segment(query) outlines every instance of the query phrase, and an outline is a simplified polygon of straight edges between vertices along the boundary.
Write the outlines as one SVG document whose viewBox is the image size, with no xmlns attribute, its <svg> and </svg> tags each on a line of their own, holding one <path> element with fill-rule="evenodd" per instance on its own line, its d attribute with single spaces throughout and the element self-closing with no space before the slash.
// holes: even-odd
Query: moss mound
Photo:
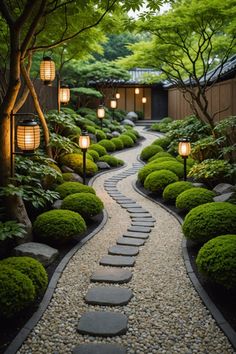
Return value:
<svg viewBox="0 0 236 354">
<path fill-rule="evenodd" d="M 41 263 L 35 259 L 30 257 L 23 256 L 21 257 L 10 257 L 3 260 L 0 263 L 1 264 L 9 266 L 19 271 L 30 278 L 35 288 L 36 296 L 42 294 L 45 290 L 47 286 L 48 282 L 48 277 L 47 273 L 45 269 Z"/>
<path fill-rule="evenodd" d="M 104 131 L 99 129 L 96 129 L 96 133 L 95 134 L 98 141 L 102 140 L 107 138 L 107 137 Z"/>
<path fill-rule="evenodd" d="M 149 157 L 148 162 L 152 162 L 154 160 L 158 158 L 164 157 L 168 157 L 175 158 L 169 153 L 164 151 L 160 151 L 162 152 L 159 152 L 154 155 L 150 158 Z"/>
<path fill-rule="evenodd" d="M 59 245 L 64 244 L 69 241 L 75 236 L 81 236 L 86 230 L 86 225 L 84 220 L 81 215 L 75 212 L 68 210 L 50 210 L 39 215 L 36 219 L 33 225 L 33 232 L 36 237 L 42 241 L 50 245 Z"/>
<path fill-rule="evenodd" d="M 80 175 L 84 174 L 83 173 L 83 156 L 80 154 L 75 154 L 71 153 L 73 154 L 67 154 L 61 157 L 60 162 L 61 160 L 61 163 L 71 168 L 77 173 Z M 86 176 L 93 176 L 98 170 L 97 165 L 92 161 L 88 159 L 86 159 Z"/>
<path fill-rule="evenodd" d="M 200 250 L 197 257 L 196 262 L 199 271 L 205 275 L 210 280 L 223 286 L 229 289 L 236 288 L 236 234 L 227 234 L 229 235 L 218 236 L 204 244 Z"/>
<path fill-rule="evenodd" d="M 160 138 L 159 138 L 155 140 L 154 140 L 152 144 L 154 145 L 158 145 L 162 147 L 165 151 L 166 150 L 171 142 L 170 138 L 166 137 L 162 137 Z"/>
<path fill-rule="evenodd" d="M 102 146 L 106 149 L 106 151 L 110 152 L 114 152 L 116 149 L 116 148 L 115 144 L 111 141 L 107 139 L 104 139 L 100 141 L 99 142 L 98 144 Z"/>
<path fill-rule="evenodd" d="M 124 149 L 125 148 L 133 147 L 134 146 L 134 142 L 132 138 L 130 136 L 121 134 L 119 138 L 121 139 L 124 145 Z"/>
<path fill-rule="evenodd" d="M 184 191 L 176 197 L 176 207 L 182 211 L 187 212 L 199 205 L 212 202 L 215 195 L 215 193 L 205 188 L 198 187 L 194 187 Z"/>
<path fill-rule="evenodd" d="M 99 154 L 99 158 L 100 157 L 107 154 L 107 152 L 105 148 L 106 147 L 104 147 L 101 145 L 97 143 L 98 144 L 93 144 L 89 147 L 88 151 L 93 150 L 94 150 Z"/>
<path fill-rule="evenodd" d="M 124 165 L 124 161 L 113 156 L 109 155 L 105 155 L 101 157 L 100 156 L 99 161 L 107 162 L 105 163 L 107 163 L 112 167 L 116 167 Z"/>
<path fill-rule="evenodd" d="M 122 140 L 122 139 L 119 138 L 119 137 L 115 137 L 111 139 L 111 142 L 114 143 L 114 144 L 116 148 L 116 150 L 122 150 L 124 148 L 124 144 Z"/>
<path fill-rule="evenodd" d="M 145 180 L 144 185 L 145 189 L 149 190 L 154 193 L 158 194 L 162 193 L 165 187 L 169 184 L 178 181 L 178 179 L 177 175 L 170 171 L 166 170 L 161 170 L 159 171 L 155 171 L 150 173 Z"/>
<path fill-rule="evenodd" d="M 56 191 L 61 195 L 59 196 L 63 199 L 67 196 L 71 194 L 83 192 L 89 193 L 96 194 L 94 189 L 91 187 L 83 184 L 79 182 L 65 182 L 58 186 L 57 185 Z"/>
<path fill-rule="evenodd" d="M 133 133 L 131 132 L 133 131 L 127 131 L 123 133 L 123 135 L 127 135 L 127 136 L 131 137 L 131 138 L 135 143 L 137 140 L 137 138 L 135 134 Z"/>
<path fill-rule="evenodd" d="M 35 299 L 35 289 L 33 284 L 29 277 L 25 275 L 19 271 L 9 266 L 0 265 L 0 317 L 6 318 L 10 318 L 18 314 L 22 310 L 28 307 Z"/>
<path fill-rule="evenodd" d="M 94 162 L 97 162 L 99 159 L 99 155 L 97 151 L 90 149 L 89 151 L 89 155 L 91 155 L 93 159 Z"/>
<path fill-rule="evenodd" d="M 227 234 L 232 233 L 236 233 L 236 205 L 226 202 L 214 202 L 210 203 L 207 203 L 196 207 L 189 212 L 186 216 L 182 227 L 185 237 L 194 241 L 197 243 L 203 243 L 219 235 Z"/>
<path fill-rule="evenodd" d="M 180 194 L 186 190 L 187 190 L 194 187 L 193 186 L 191 182 L 183 181 L 179 181 L 168 185 L 164 190 L 163 193 L 163 199 L 166 201 L 173 203 L 175 203 L 175 201 L 179 194 Z"/>
<path fill-rule="evenodd" d="M 163 169 L 168 170 L 173 172 L 180 178 L 182 178 L 184 174 L 184 169 L 183 164 L 174 160 L 170 160 L 168 161 L 158 162 L 154 165 L 157 165 L 158 167 L 158 169 Z M 150 163 L 152 164 L 152 163 L 154 164 L 154 162 Z"/>
<path fill-rule="evenodd" d="M 62 205 L 62 209 L 66 209 L 71 210 L 80 214 L 86 219 L 87 219 L 96 215 L 100 213 L 103 209 L 103 203 L 100 198 L 93 194 L 87 193 L 77 193 L 79 194 L 75 194 L 67 196 L 63 201 Z"/>
<path fill-rule="evenodd" d="M 163 151 L 162 147 L 157 145 L 152 145 L 145 147 L 141 152 L 140 157 L 143 161 L 147 161 L 153 156 L 157 153 Z"/>
<path fill-rule="evenodd" d="M 148 160 L 148 164 L 155 163 L 160 163 L 170 161 L 175 161 L 175 162 L 177 161 L 174 157 L 168 156 L 164 157 L 158 157 L 154 159 L 152 158 Z"/>
</svg>

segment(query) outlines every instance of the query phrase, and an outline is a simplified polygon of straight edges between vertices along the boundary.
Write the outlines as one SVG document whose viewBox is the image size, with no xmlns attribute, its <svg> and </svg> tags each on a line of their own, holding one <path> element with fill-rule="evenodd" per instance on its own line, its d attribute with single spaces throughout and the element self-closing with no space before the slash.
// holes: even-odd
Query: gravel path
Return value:
<svg viewBox="0 0 236 354">
<path fill-rule="evenodd" d="M 104 182 L 112 176 L 120 173 L 120 171 L 112 171 L 98 177 L 93 185 L 97 192 L 98 196 L 102 198 L 109 215 L 108 222 L 100 232 L 81 249 L 71 259 L 58 283 L 54 296 L 48 308 L 37 325 L 18 352 L 18 354 L 62 354 L 71 353 L 73 348 L 83 343 L 117 343 L 127 347 L 127 354 L 177 354 L 228 354 L 235 353 L 228 341 L 202 303 L 186 273 L 181 251 L 181 241 L 183 237 L 180 226 L 176 219 L 163 209 L 135 192 L 131 186 L 137 175 L 130 176 L 117 183 L 117 187 L 125 196 L 130 197 L 152 214 L 156 221 L 155 227 L 152 231 L 149 239 L 144 246 L 140 247 L 140 252 L 136 259 L 132 280 L 126 286 L 133 290 L 134 296 L 126 306 L 111 307 L 112 311 L 126 314 L 128 318 L 128 332 L 124 335 L 111 338 L 104 338 L 78 334 L 76 329 L 80 316 L 87 311 L 101 310 L 100 306 L 87 305 L 84 301 L 84 297 L 88 289 L 94 286 L 90 281 L 90 277 L 93 272 L 103 267 L 99 265 L 99 261 L 107 252 L 109 247 L 115 245 L 116 241 L 127 229 L 130 224 L 129 213 L 120 207 L 107 193 L 104 189 Z M 117 156 L 127 163 L 126 169 L 130 168 L 141 150 L 141 146 L 121 153 Z M 147 138 L 142 144 L 142 148 L 148 145 L 156 138 L 152 135 L 143 133 Z M 102 310 L 107 311 L 111 310 L 109 306 L 102 306 Z"/>
</svg>

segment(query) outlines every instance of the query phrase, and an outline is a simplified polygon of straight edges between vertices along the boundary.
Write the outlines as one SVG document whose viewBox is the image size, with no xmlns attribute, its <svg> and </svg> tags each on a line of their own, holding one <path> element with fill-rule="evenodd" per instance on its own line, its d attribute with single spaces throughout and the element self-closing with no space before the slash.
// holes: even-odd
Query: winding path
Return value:
<svg viewBox="0 0 236 354">
<path fill-rule="evenodd" d="M 109 216 L 106 224 L 98 234 L 77 251 L 66 267 L 57 285 L 56 290 L 48 307 L 41 319 L 19 350 L 17 354 L 45 354 L 88 353 L 103 354 L 107 353 L 116 354 L 122 353 L 133 354 L 194 354 L 228 354 L 235 353 L 225 336 L 221 331 L 201 301 L 187 275 L 182 255 L 181 242 L 183 237 L 180 225 L 175 218 L 163 209 L 133 190 L 132 184 L 136 177 L 136 172 L 140 166 L 136 159 L 142 148 L 148 145 L 156 138 L 152 135 L 142 132 L 146 139 L 140 146 L 118 154 L 127 164 L 124 169 L 105 173 L 95 179 L 93 186 L 104 203 Z M 126 305 L 94 305 L 85 301 L 85 297 L 93 297 L 93 289 L 98 286 L 111 287 L 107 282 L 97 283 L 91 282 L 91 277 L 99 271 L 108 268 L 100 264 L 101 260 L 108 256 L 108 249 L 118 253 L 116 243 L 127 231 L 130 227 L 144 222 L 151 227 L 155 220 L 155 226 L 148 232 L 139 232 L 143 235 L 147 235 L 147 239 L 143 246 L 137 247 L 139 254 L 134 256 L 135 265 L 131 267 L 111 267 L 107 269 L 117 269 L 132 273 L 132 277 L 125 284 L 113 283 L 111 289 L 130 289 L 132 298 L 128 298 Z M 121 334 L 110 337 L 104 337 L 100 335 L 82 334 L 80 328 L 81 320 L 87 313 L 96 312 L 122 314 L 128 321 L 128 327 Z M 98 347 L 93 351 L 86 351 L 86 343 L 93 344 L 97 343 L 112 344 L 116 345 L 116 350 L 107 351 Z M 129 210 L 130 206 L 121 205 L 120 195 L 114 189 L 118 190 L 121 194 L 129 199 L 126 203 L 135 204 L 135 208 L 141 207 L 145 210 L 137 216 L 135 210 Z M 151 222 L 145 222 L 145 218 Z"/>
</svg>

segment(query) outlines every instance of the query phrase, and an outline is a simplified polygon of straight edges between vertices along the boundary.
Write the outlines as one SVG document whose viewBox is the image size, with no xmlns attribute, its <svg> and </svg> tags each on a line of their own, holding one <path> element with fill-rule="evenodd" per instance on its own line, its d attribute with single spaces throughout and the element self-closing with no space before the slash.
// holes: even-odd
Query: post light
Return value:
<svg viewBox="0 0 236 354">
<path fill-rule="evenodd" d="M 147 101 L 147 98 L 146 97 L 142 97 L 142 102 L 144 105 Z"/>
<path fill-rule="evenodd" d="M 105 116 L 105 109 L 103 105 L 99 105 L 97 109 L 97 118 L 100 119 L 101 123 L 101 130 L 102 128 L 102 123 Z"/>
<path fill-rule="evenodd" d="M 114 111 L 117 107 L 117 102 L 116 98 L 112 98 L 110 101 L 110 106 L 113 110 L 112 118 L 114 121 Z"/>
<path fill-rule="evenodd" d="M 115 96 L 117 98 L 115 99 L 120 99 L 120 93 L 118 91 Z"/>
<path fill-rule="evenodd" d="M 135 88 L 135 93 L 137 96 L 140 92 L 139 88 Z"/>
<path fill-rule="evenodd" d="M 62 85 L 59 90 L 59 97 L 60 103 L 65 105 L 69 103 L 70 99 L 70 90 L 68 86 L 64 85 Z"/>
<path fill-rule="evenodd" d="M 184 161 L 184 181 L 188 180 L 187 179 L 187 165 L 186 161 L 191 151 L 191 145 L 189 139 L 184 138 L 179 141 L 178 150 L 179 155 L 182 156 L 182 157 Z"/>
<path fill-rule="evenodd" d="M 43 81 L 45 85 L 51 85 L 52 82 L 55 78 L 55 64 L 53 60 L 49 57 L 44 57 L 40 64 L 40 79 Z"/>
<path fill-rule="evenodd" d="M 79 138 L 79 147 L 81 148 L 83 155 L 83 184 L 86 184 L 86 153 L 88 148 L 90 144 L 90 138 L 87 132 L 83 130 Z"/>
</svg>

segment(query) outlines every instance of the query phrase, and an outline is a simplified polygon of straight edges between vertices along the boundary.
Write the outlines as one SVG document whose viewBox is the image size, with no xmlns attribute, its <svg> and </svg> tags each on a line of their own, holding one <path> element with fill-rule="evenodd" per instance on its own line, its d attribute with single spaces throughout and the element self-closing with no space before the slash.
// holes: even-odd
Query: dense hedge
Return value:
<svg viewBox="0 0 236 354">
<path fill-rule="evenodd" d="M 232 233 L 236 233 L 236 205 L 226 202 L 213 202 L 211 203 L 207 203 L 196 207 L 189 212 L 186 216 L 184 222 L 182 226 L 185 237 L 194 241 L 198 243 L 203 243 L 219 235 L 227 234 Z"/>
<path fill-rule="evenodd" d="M 80 175 L 84 174 L 83 173 L 83 156 L 80 154 L 66 154 L 60 158 L 61 163 L 71 168 L 77 173 Z M 98 170 L 98 168 L 96 164 L 92 161 L 88 159 L 86 159 L 86 176 L 93 176 Z"/>
<path fill-rule="evenodd" d="M 210 280 L 223 286 L 227 288 L 236 288 L 236 234 L 229 234 L 216 237 L 204 244 L 200 250 L 196 259 L 196 263 L 199 271 L 203 273 Z"/>
<path fill-rule="evenodd" d="M 155 171 L 150 173 L 145 180 L 144 185 L 145 189 L 158 194 L 162 193 L 165 187 L 169 184 L 178 181 L 178 178 L 176 174 L 170 171 L 166 170 L 158 170 L 160 171 Z"/>
<path fill-rule="evenodd" d="M 100 156 L 99 161 L 107 162 L 105 163 L 107 163 L 112 167 L 116 167 L 124 165 L 124 161 L 113 156 L 109 155 L 105 155 L 101 157 Z"/>
<path fill-rule="evenodd" d="M 124 144 L 122 140 L 122 139 L 119 138 L 119 137 L 115 137 L 111 139 L 111 142 L 114 143 L 115 147 L 116 145 L 116 150 L 122 150 L 124 148 Z"/>
<path fill-rule="evenodd" d="M 109 152 L 113 152 L 117 149 L 116 148 L 115 144 L 111 141 L 107 139 L 104 139 L 100 141 L 99 142 L 98 144 L 102 146 Z"/>
<path fill-rule="evenodd" d="M 166 201 L 173 203 L 175 203 L 177 196 L 186 190 L 187 190 L 194 187 L 193 186 L 192 183 L 187 181 L 179 181 L 168 185 L 164 190 L 163 193 L 163 199 Z"/>
<path fill-rule="evenodd" d="M 215 195 L 215 193 L 205 188 L 198 187 L 194 187 L 184 191 L 176 197 L 176 207 L 182 211 L 188 212 L 189 211 L 195 207 L 203 204 L 213 202 L 213 199 Z"/>
<path fill-rule="evenodd" d="M 84 192 L 89 193 L 96 194 L 94 189 L 90 186 L 85 185 L 79 182 L 65 182 L 58 186 L 57 185 L 56 191 L 61 195 L 59 196 L 63 199 L 68 195 L 76 193 Z"/>
<path fill-rule="evenodd" d="M 163 151 L 162 147 L 161 147 L 157 145 L 150 145 L 141 150 L 140 158 L 144 161 L 147 161 L 154 155 L 159 152 Z"/>
</svg>

